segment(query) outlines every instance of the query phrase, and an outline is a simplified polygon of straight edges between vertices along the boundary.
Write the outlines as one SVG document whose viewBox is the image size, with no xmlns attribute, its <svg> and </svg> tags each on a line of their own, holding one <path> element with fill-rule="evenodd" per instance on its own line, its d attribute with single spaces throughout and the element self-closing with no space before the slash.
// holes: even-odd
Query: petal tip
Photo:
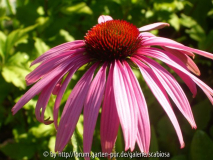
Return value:
<svg viewBox="0 0 213 160">
<path fill-rule="evenodd" d="M 99 15 L 98 22 L 98 23 L 107 22 L 105 21 L 113 20 L 113 18 L 112 17 L 107 15 L 105 16 L 106 15 L 101 15 L 100 17 Z"/>
<path fill-rule="evenodd" d="M 185 143 L 183 142 L 182 141 L 180 148 L 183 149 L 185 147 Z"/>
</svg>

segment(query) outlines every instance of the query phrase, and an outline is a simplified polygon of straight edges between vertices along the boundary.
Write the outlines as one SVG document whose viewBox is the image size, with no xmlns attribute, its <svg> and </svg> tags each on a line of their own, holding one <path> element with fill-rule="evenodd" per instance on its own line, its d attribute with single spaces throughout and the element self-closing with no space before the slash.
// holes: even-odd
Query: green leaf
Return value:
<svg viewBox="0 0 213 160">
<path fill-rule="evenodd" d="M 5 66 L 4 68 L 3 66 L 2 73 L 3 78 L 4 76 L 5 81 L 7 81 L 9 83 L 13 83 L 16 87 L 20 87 L 20 88 L 24 89 L 26 88 L 26 84 L 24 80 L 24 77 L 30 72 L 21 67 L 15 66 Z"/>
<path fill-rule="evenodd" d="M 212 46 L 213 38 L 213 30 L 211 30 L 209 34 L 208 32 L 208 34 L 205 38 L 204 40 L 199 43 L 199 49 L 205 50 L 208 51 L 213 51 L 213 44 Z"/>
<path fill-rule="evenodd" d="M 184 155 L 179 155 L 172 157 L 172 159 L 170 160 L 187 160 L 187 157 Z"/>
<path fill-rule="evenodd" d="M 184 26 L 190 28 L 193 26 L 197 25 L 197 23 L 193 18 L 188 16 L 184 14 L 181 14 L 180 23 Z"/>
<path fill-rule="evenodd" d="M 152 125 L 151 127 L 151 139 L 150 148 L 150 152 L 154 152 L 159 151 L 158 146 L 158 142 L 154 127 Z M 150 157 L 149 160 L 157 160 L 160 158 L 156 157 Z"/>
<path fill-rule="evenodd" d="M 213 16 L 213 9 L 212 9 L 206 14 L 209 16 Z"/>
<path fill-rule="evenodd" d="M 212 160 L 213 158 L 213 153 L 212 155 L 213 147 L 213 142 L 208 136 L 206 133 L 200 130 L 197 130 L 193 138 L 191 145 L 191 154 L 192 160 Z"/>
<path fill-rule="evenodd" d="M 4 57 L 4 50 L 6 38 L 6 35 L 2 32 L 0 30 L 0 57 L 1 55 L 3 59 Z"/>
<path fill-rule="evenodd" d="M 53 125 L 46 125 L 42 123 L 38 126 L 30 128 L 29 133 L 33 133 L 31 134 L 38 138 L 43 137 L 45 137 L 52 134 L 54 130 L 54 129 Z"/>
<path fill-rule="evenodd" d="M 172 14 L 170 17 L 169 24 L 170 22 L 171 26 L 173 26 L 177 32 L 180 28 L 180 24 L 178 16 L 176 14 Z"/>
<path fill-rule="evenodd" d="M 172 154 L 177 154 L 178 151 L 179 153 L 180 147 L 180 143 L 179 143 L 177 135 L 173 126 L 171 122 L 167 116 L 165 114 L 159 121 L 157 126 L 158 140 L 158 141 L 161 145 L 162 148 L 162 146 L 164 147 L 168 150 L 166 151 L 169 152 Z"/>
<path fill-rule="evenodd" d="M 83 153 L 83 147 L 82 149 L 83 143 L 83 115 L 80 115 L 78 122 L 76 126 L 76 129 L 73 134 L 71 139 L 73 150 L 73 152 L 78 153 Z M 84 160 L 84 158 L 82 157 L 75 157 L 75 160 Z"/>
<path fill-rule="evenodd" d="M 4 154 L 13 159 L 20 159 L 25 160 L 33 158 L 33 157 L 35 153 L 36 148 L 35 144 L 29 142 L 27 143 L 22 143 L 10 142 L 10 141 L 6 143 L 6 145 L 0 147 L 0 149 Z"/>
<path fill-rule="evenodd" d="M 77 136 L 79 136 L 75 133 L 77 132 L 75 131 L 72 136 L 71 140 L 73 149 L 73 152 L 77 153 L 81 153 L 82 152 L 81 148 L 82 150 L 82 145 L 81 147 L 82 143 L 83 142 L 79 142 L 79 140 Z M 75 160 L 84 160 L 82 159 L 84 158 L 80 157 L 75 156 Z"/>
<path fill-rule="evenodd" d="M 76 126 L 76 130 L 79 137 L 80 138 L 83 140 L 83 119 L 84 121 L 83 115 L 80 115 L 78 122 Z"/>
<path fill-rule="evenodd" d="M 4 54 L 8 54 L 11 50 L 14 47 L 12 46 L 16 46 L 21 43 L 27 42 L 28 35 L 27 33 L 31 31 L 37 27 L 37 24 L 35 24 L 35 25 L 27 27 L 27 28 L 22 29 L 18 29 L 11 32 L 8 36 L 6 40 L 4 52 L 6 53 Z"/>
<path fill-rule="evenodd" d="M 193 112 L 195 119 L 198 129 L 205 129 L 207 126 L 210 120 L 211 116 L 211 111 L 212 107 L 208 99 L 204 100 L 199 103 L 193 107 Z"/>
<path fill-rule="evenodd" d="M 30 72 L 30 68 L 29 70 L 26 66 L 26 62 L 28 61 L 29 57 L 26 53 L 22 53 L 18 52 L 8 60 L 6 64 L 3 66 L 2 71 L 2 75 L 4 78 L 8 83 L 12 83 L 17 87 L 24 89 L 26 88 L 25 76 Z"/>
<path fill-rule="evenodd" d="M 49 148 L 51 152 L 55 152 L 55 144 L 56 138 L 57 137 L 54 136 L 50 137 L 48 145 L 48 149 Z"/>
<path fill-rule="evenodd" d="M 193 39 L 200 42 L 204 40 L 206 36 L 205 32 L 201 26 L 197 24 L 198 25 L 193 26 L 191 29 L 186 30 L 186 33 L 188 33 L 192 39 Z"/>
<path fill-rule="evenodd" d="M 8 0 L 6 0 L 8 11 L 9 9 L 10 14 L 14 15 L 15 11 L 14 10 L 15 6 L 14 8 L 14 2 L 12 2 Z M 12 4 L 11 5 L 11 3 L 12 3 Z"/>
<path fill-rule="evenodd" d="M 91 9 L 85 4 L 87 3 L 82 2 L 74 5 L 63 7 L 61 10 L 61 12 L 67 15 L 72 15 L 73 13 L 82 14 L 87 14 L 91 15 L 93 13 Z"/>
<path fill-rule="evenodd" d="M 45 52 L 51 48 L 43 41 L 43 40 L 39 38 L 35 38 L 35 48 L 38 54 L 38 56 L 43 54 Z"/>
<path fill-rule="evenodd" d="M 60 31 L 60 35 L 64 37 L 66 41 L 70 42 L 75 40 L 74 37 L 69 34 L 70 33 L 65 30 L 61 29 Z"/>
</svg>

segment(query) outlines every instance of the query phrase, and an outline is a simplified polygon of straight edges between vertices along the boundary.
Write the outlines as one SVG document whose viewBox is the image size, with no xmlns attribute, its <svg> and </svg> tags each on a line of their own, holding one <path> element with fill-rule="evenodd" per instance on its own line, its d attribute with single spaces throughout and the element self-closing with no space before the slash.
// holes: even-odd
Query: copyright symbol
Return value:
<svg viewBox="0 0 213 160">
<path fill-rule="evenodd" d="M 48 150 L 47 152 L 46 150 L 43 154 L 44 157 L 47 157 L 49 154 Z"/>
</svg>

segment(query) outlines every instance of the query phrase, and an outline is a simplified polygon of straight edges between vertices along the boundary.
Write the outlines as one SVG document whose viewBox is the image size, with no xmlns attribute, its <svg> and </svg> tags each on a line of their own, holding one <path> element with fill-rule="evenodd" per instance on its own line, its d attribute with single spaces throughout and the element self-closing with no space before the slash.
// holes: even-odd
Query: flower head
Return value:
<svg viewBox="0 0 213 160">
<path fill-rule="evenodd" d="M 213 90 L 195 76 L 200 74 L 199 69 L 190 57 L 194 58 L 194 53 L 213 59 L 213 55 L 207 52 L 191 48 L 169 39 L 155 36 L 147 31 L 159 29 L 169 25 L 166 23 L 156 23 L 138 28 L 128 22 L 121 20 L 114 20 L 109 16 L 100 16 L 98 20 L 99 24 L 93 27 L 86 35 L 84 40 L 78 40 L 62 44 L 51 49 L 35 60 L 32 64 L 41 63 L 37 68 L 26 77 L 26 81 L 28 85 L 35 83 L 23 96 L 12 109 L 13 115 L 38 93 L 39 97 L 35 111 L 38 121 L 48 124 L 54 122 L 57 131 L 55 151 L 62 151 L 70 139 L 73 133 L 82 110 L 84 114 L 84 152 L 90 152 L 92 144 L 93 134 L 99 112 L 100 106 L 102 106 L 101 121 L 101 143 L 103 152 L 111 152 L 116 140 L 118 129 L 120 124 L 122 129 L 125 143 L 125 150 L 129 149 L 133 152 L 136 142 L 142 152 L 148 152 L 150 143 L 150 125 L 147 106 L 143 93 L 138 81 L 131 68 L 133 64 L 137 66 L 150 89 L 169 117 L 175 129 L 180 142 L 181 148 L 184 147 L 184 143 L 180 127 L 170 102 L 169 95 L 180 111 L 189 122 L 193 129 L 197 127 L 196 126 L 188 99 L 180 86 L 173 76 L 163 67 L 153 59 L 161 60 L 177 73 L 187 85 L 195 98 L 197 91 L 196 84 L 201 88 L 213 105 Z M 57 120 L 59 107 L 63 95 L 74 74 L 79 68 L 88 63 L 92 65 L 81 78 L 73 89 L 64 107 L 60 122 L 58 127 Z M 55 102 L 53 114 L 53 120 L 44 120 L 44 114 L 47 104 L 52 93 L 57 95 Z"/>
</svg>

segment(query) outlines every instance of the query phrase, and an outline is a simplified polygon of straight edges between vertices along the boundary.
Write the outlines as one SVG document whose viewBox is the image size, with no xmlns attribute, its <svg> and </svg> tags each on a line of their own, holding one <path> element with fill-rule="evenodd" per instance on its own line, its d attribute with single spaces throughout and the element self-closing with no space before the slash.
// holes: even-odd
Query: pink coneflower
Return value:
<svg viewBox="0 0 213 160">
<path fill-rule="evenodd" d="M 169 95 L 180 111 L 189 122 L 193 129 L 197 127 L 196 126 L 189 102 L 184 92 L 176 80 L 169 72 L 153 59 L 162 61 L 175 71 L 182 79 L 186 84 L 194 96 L 196 95 L 196 84 L 201 88 L 213 105 L 213 90 L 195 76 L 200 74 L 199 69 L 190 57 L 194 58 L 193 52 L 213 60 L 213 55 L 207 52 L 191 48 L 169 39 L 155 36 L 147 31 L 159 29 L 169 25 L 166 23 L 156 23 L 139 28 L 128 22 L 121 20 L 114 20 L 109 16 L 100 16 L 98 20 L 98 24 L 91 28 L 86 35 L 84 40 L 79 40 L 62 44 L 51 49 L 35 60 L 32 64 L 41 63 L 37 68 L 26 77 L 26 81 L 28 85 L 35 83 L 16 104 L 12 109 L 13 115 L 24 105 L 38 93 L 39 97 L 35 110 L 36 118 L 41 122 L 48 124 L 54 122 L 57 131 L 55 151 L 62 151 L 71 138 L 82 110 L 84 114 L 84 133 L 83 138 L 84 148 L 84 152 L 89 153 L 91 149 L 94 131 L 100 107 L 102 104 L 101 123 L 101 139 L 102 151 L 110 153 L 115 143 L 119 126 L 121 126 L 125 143 L 125 150 L 129 149 L 133 152 L 136 142 L 142 152 L 148 153 L 150 144 L 150 125 L 146 101 L 138 81 L 131 68 L 137 66 L 147 84 L 169 117 L 176 131 L 182 149 L 184 143 L 180 127 L 170 102 Z M 63 95 L 73 75 L 79 68 L 88 63 L 90 67 L 77 83 L 73 89 L 64 107 L 60 122 L 58 127 L 57 120 L 59 107 Z M 52 93 L 57 95 L 55 102 L 53 114 L 53 121 L 44 119 L 44 114 L 47 104 Z"/>
</svg>

